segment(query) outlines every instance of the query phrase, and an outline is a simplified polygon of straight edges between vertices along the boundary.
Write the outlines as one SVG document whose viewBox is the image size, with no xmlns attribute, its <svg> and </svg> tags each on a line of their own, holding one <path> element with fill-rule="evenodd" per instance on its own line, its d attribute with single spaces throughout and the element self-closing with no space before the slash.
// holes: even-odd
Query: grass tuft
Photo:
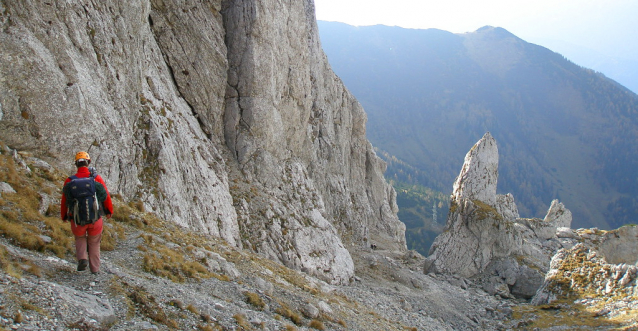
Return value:
<svg viewBox="0 0 638 331">
<path fill-rule="evenodd" d="M 246 302 L 252 305 L 260 310 L 263 310 L 265 306 L 265 303 L 260 296 L 256 293 L 248 291 L 247 290 L 244 294 L 246 298 Z"/>
<path fill-rule="evenodd" d="M 290 320 L 297 325 L 301 326 L 302 322 L 302 318 L 300 314 L 290 309 L 286 304 L 282 302 L 278 302 L 280 306 L 274 311 L 277 313 L 286 318 Z"/>
<path fill-rule="evenodd" d="M 325 330 L 324 324 L 321 321 L 314 319 L 309 323 L 309 327 L 319 330 Z"/>
<path fill-rule="evenodd" d="M 245 330 L 249 330 L 252 329 L 244 314 L 236 314 L 232 316 L 236 321 L 239 326 Z"/>
<path fill-rule="evenodd" d="M 169 318 L 160 305 L 157 303 L 155 298 L 144 290 L 141 286 L 131 286 L 120 278 L 118 286 L 114 286 L 112 281 L 112 286 L 116 292 L 123 293 L 128 300 L 129 315 L 134 315 L 135 311 L 142 315 L 147 317 L 156 322 L 167 326 L 176 330 L 179 326 L 175 320 Z"/>
<path fill-rule="evenodd" d="M 194 305 L 190 304 L 186 307 L 186 311 L 187 310 L 192 313 L 196 315 L 199 315 L 200 313 L 199 311 Z"/>
</svg>

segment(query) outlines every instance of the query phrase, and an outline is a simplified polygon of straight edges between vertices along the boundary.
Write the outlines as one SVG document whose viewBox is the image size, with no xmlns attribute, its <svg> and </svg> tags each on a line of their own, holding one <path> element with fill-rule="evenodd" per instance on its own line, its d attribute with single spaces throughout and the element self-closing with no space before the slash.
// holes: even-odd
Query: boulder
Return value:
<svg viewBox="0 0 638 331">
<path fill-rule="evenodd" d="M 62 301 L 67 305 L 73 307 L 84 316 L 95 320 L 104 326 L 115 322 L 117 317 L 113 308 L 108 300 L 99 297 L 82 291 L 78 291 L 72 288 L 62 285 L 57 285 L 53 287 L 57 294 L 57 299 Z"/>
<path fill-rule="evenodd" d="M 10 184 L 9 184 L 5 182 L 0 182 L 0 193 L 17 193 Z"/>
</svg>

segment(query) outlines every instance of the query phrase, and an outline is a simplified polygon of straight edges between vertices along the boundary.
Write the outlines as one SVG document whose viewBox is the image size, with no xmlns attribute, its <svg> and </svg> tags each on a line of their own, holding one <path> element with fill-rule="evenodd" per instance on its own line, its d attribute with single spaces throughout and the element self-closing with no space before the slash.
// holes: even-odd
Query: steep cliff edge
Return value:
<svg viewBox="0 0 638 331">
<path fill-rule="evenodd" d="M 74 1 L 0 1 L 0 139 L 13 148 L 28 151 L 58 167 L 71 171 L 70 156 L 79 149 L 88 150 L 111 191 L 131 200 L 141 200 L 146 208 L 173 222 L 223 238 L 232 245 L 247 248 L 336 284 L 348 282 L 355 270 L 346 245 L 368 245 L 370 240 L 387 249 L 405 251 L 404 227 L 396 215 L 395 191 L 383 180 L 384 166 L 365 137 L 366 113 L 329 67 L 319 42 L 312 0 L 298 2 L 260 1 Z"/>
</svg>

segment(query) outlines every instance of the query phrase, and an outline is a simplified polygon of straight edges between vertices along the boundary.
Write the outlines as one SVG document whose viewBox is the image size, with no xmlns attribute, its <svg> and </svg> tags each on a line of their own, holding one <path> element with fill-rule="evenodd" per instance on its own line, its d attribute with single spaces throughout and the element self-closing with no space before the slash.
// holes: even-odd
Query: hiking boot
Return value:
<svg viewBox="0 0 638 331">
<path fill-rule="evenodd" d="M 84 271 L 88 267 L 89 261 L 86 259 L 82 259 L 78 261 L 77 271 Z"/>
</svg>

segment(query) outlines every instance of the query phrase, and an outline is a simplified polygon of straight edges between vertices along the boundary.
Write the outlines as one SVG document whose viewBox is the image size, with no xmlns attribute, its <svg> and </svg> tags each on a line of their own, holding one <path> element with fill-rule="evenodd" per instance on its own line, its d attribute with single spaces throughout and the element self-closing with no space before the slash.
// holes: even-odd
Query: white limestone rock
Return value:
<svg viewBox="0 0 638 331">
<path fill-rule="evenodd" d="M 11 14 L 11 24 L 0 23 L 0 76 L 13 78 L 0 81 L 0 140 L 12 148 L 26 151 L 53 167 L 73 172 L 71 157 L 79 150 L 87 150 L 110 191 L 126 198 L 143 200 L 145 209 L 173 222 L 222 238 L 232 245 L 253 249 L 287 265 L 312 272 L 330 282 L 347 283 L 355 271 L 345 245 L 368 246 L 371 241 L 388 250 L 405 252 L 405 227 L 397 218 L 396 193 L 384 179 L 385 164 L 377 157 L 365 134 L 366 113 L 331 69 L 320 45 L 312 1 L 175 1 L 141 0 L 124 3 L 110 0 L 95 2 L 52 3 L 30 0 L 4 3 L 6 12 Z M 68 125 L 71 118 L 83 125 Z"/>
<path fill-rule="evenodd" d="M 5 182 L 0 182 L 0 193 L 17 193 L 10 184 L 9 184 Z"/>
<path fill-rule="evenodd" d="M 175 9 L 178 30 L 190 27 L 197 32 L 179 41 L 191 58 L 206 65 L 208 69 L 177 68 L 174 63 L 167 63 L 153 29 L 160 29 L 163 23 L 154 2 L 138 1 L 123 3 L 114 1 L 57 3 L 24 0 L 7 4 L 7 10 L 12 12 L 12 29 L 1 29 L 0 77 L 14 77 L 10 80 L 0 80 L 0 102 L 3 106 L 3 117 L 0 123 L 0 138 L 11 147 L 29 152 L 53 166 L 73 172 L 72 157 L 79 150 L 88 150 L 92 157 L 92 163 L 105 180 L 110 191 L 131 199 L 141 199 L 148 210 L 181 225 L 200 229 L 205 233 L 221 237 L 235 245 L 239 245 L 239 230 L 228 185 L 224 161 L 219 151 L 221 146 L 208 139 L 206 123 L 200 124 L 198 117 L 205 117 L 204 111 L 221 113 L 220 105 L 224 99 L 226 63 L 221 19 L 204 6 L 192 7 L 193 17 Z M 213 76 L 197 95 L 210 101 L 206 107 L 193 108 L 193 102 L 184 98 L 184 93 L 176 88 L 174 78 L 186 71 Z M 200 43 L 197 49 L 187 46 Z M 203 44 L 201 40 L 215 41 Z"/>
<path fill-rule="evenodd" d="M 510 193 L 504 195 L 496 195 L 496 208 L 498 213 L 503 216 L 504 220 L 513 221 L 521 217 L 520 216 L 512 194 Z"/>
<path fill-rule="evenodd" d="M 553 200 L 547 213 L 544 219 L 544 221 L 550 224 L 556 228 L 565 227 L 570 228 L 572 220 L 572 215 L 570 211 L 561 203 L 557 199 Z"/>
<path fill-rule="evenodd" d="M 556 236 L 559 238 L 576 239 L 579 237 L 578 236 L 574 230 L 568 227 L 558 227 L 556 231 Z"/>
<path fill-rule="evenodd" d="M 555 234 L 558 226 L 568 226 L 571 221 L 571 214 L 560 202 L 554 201 L 545 219 L 521 219 L 512 194 L 496 195 L 498 159 L 498 152 L 495 140 L 488 132 L 484 137 L 475 144 L 467 155 L 462 169 L 454 184 L 454 190 L 445 230 L 436 238 L 424 263 L 424 272 L 429 272 L 449 274 L 473 279 L 487 290 L 505 297 L 512 295 L 523 298 L 531 298 L 542 283 L 545 273 L 549 268 L 550 257 L 562 246 Z"/>
<path fill-rule="evenodd" d="M 544 282 L 530 303 L 537 305 L 546 304 L 560 299 L 568 301 L 573 298 L 592 297 L 604 298 L 608 305 L 618 307 L 626 300 L 630 300 L 634 294 L 634 287 L 638 286 L 637 279 L 638 270 L 635 266 L 622 263 L 618 264 L 608 263 L 604 255 L 596 251 L 594 247 L 595 243 L 584 242 L 576 245 L 570 249 L 562 249 L 553 257 L 550 265 L 551 269 L 546 276 Z M 634 237 L 626 239 L 633 240 L 634 246 L 638 240 Z"/>
<path fill-rule="evenodd" d="M 496 206 L 496 193 L 498 174 L 498 149 L 495 140 L 488 131 L 472 148 L 466 155 L 463 167 L 453 186 L 453 199 L 458 200 L 465 199 L 482 201 L 490 206 Z"/>
<path fill-rule="evenodd" d="M 607 262 L 614 264 L 627 264 L 638 265 L 638 226 L 632 225 L 626 225 L 615 230 L 609 231 L 603 234 L 600 238 L 597 249 L 605 258 Z"/>
</svg>

